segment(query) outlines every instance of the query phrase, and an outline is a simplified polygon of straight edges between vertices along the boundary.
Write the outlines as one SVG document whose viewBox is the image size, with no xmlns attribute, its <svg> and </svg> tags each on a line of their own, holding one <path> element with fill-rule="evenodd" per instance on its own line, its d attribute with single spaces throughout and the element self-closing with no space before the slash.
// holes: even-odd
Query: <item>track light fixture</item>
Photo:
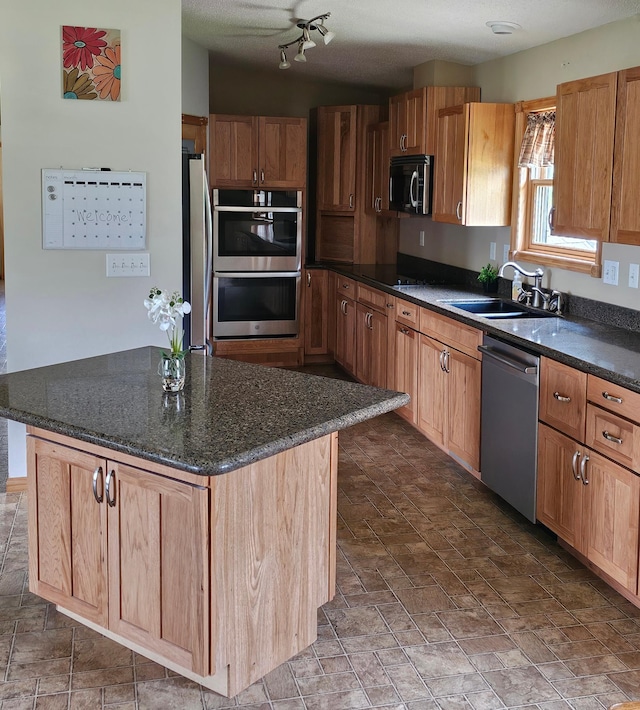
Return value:
<svg viewBox="0 0 640 710">
<path fill-rule="evenodd" d="M 293 61 L 302 62 L 307 62 L 305 51 L 317 46 L 311 36 L 311 31 L 318 31 L 323 40 L 325 45 L 329 44 L 336 35 L 324 26 L 324 21 L 330 17 L 330 13 L 326 13 L 306 21 L 302 20 L 297 23 L 297 27 L 302 30 L 302 34 L 291 42 L 277 46 L 280 51 L 280 58 L 279 69 L 288 69 L 291 65 L 286 56 L 286 50 L 293 45 L 298 45 L 298 50 Z"/>
</svg>

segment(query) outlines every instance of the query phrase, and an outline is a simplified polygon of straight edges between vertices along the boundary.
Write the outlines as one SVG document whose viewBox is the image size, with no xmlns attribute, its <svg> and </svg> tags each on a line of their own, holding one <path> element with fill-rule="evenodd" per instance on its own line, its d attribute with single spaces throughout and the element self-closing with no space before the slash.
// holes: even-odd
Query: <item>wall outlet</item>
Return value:
<svg viewBox="0 0 640 710">
<path fill-rule="evenodd" d="M 628 286 L 631 288 L 639 288 L 639 272 L 640 268 L 639 264 L 633 263 L 629 265 L 629 269 Z"/>
<path fill-rule="evenodd" d="M 419 235 L 419 244 L 420 246 L 424 246 L 425 244 L 425 232 L 424 230 L 420 230 Z"/>
<path fill-rule="evenodd" d="M 503 263 L 505 263 L 510 260 L 509 259 L 510 246 L 509 244 L 505 244 L 504 246 L 503 244 Z"/>
<path fill-rule="evenodd" d="M 489 259 L 495 261 L 496 257 L 496 242 L 491 242 L 490 245 L 490 252 Z"/>
<path fill-rule="evenodd" d="M 150 257 L 149 253 L 124 253 L 120 254 L 106 254 L 106 277 L 141 277 L 150 276 Z"/>
<path fill-rule="evenodd" d="M 618 261 L 605 260 L 604 264 L 603 283 L 613 285 L 618 285 L 619 265 Z"/>
</svg>

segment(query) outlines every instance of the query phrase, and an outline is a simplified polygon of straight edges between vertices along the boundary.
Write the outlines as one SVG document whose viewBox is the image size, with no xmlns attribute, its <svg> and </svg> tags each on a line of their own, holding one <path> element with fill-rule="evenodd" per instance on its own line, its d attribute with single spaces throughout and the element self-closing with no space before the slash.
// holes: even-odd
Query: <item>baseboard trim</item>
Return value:
<svg viewBox="0 0 640 710">
<path fill-rule="evenodd" d="M 27 476 L 23 477 L 11 477 L 7 479 L 6 484 L 6 492 L 9 493 L 25 492 L 27 489 Z"/>
</svg>

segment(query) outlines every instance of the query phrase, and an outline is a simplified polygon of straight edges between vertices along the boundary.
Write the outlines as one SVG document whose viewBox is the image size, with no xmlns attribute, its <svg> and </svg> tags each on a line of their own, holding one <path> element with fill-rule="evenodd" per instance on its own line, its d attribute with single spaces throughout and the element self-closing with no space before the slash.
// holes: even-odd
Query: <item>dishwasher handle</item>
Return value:
<svg viewBox="0 0 640 710">
<path fill-rule="evenodd" d="M 484 356 L 492 358 L 507 366 L 527 375 L 535 375 L 538 371 L 538 367 L 525 364 L 502 353 L 500 353 L 492 348 L 484 345 L 479 345 L 478 350 L 482 352 Z"/>
</svg>

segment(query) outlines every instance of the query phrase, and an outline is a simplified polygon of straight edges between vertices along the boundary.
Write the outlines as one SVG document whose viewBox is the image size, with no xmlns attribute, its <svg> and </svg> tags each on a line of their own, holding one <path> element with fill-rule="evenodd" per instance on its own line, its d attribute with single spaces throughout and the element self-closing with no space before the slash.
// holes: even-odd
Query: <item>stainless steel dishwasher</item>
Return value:
<svg viewBox="0 0 640 710">
<path fill-rule="evenodd" d="M 536 504 L 537 436 L 538 420 L 539 357 L 510 344 L 486 335 L 480 348 L 482 354 L 481 449 L 480 469 L 482 482 L 531 521 L 535 522 Z"/>
</svg>

